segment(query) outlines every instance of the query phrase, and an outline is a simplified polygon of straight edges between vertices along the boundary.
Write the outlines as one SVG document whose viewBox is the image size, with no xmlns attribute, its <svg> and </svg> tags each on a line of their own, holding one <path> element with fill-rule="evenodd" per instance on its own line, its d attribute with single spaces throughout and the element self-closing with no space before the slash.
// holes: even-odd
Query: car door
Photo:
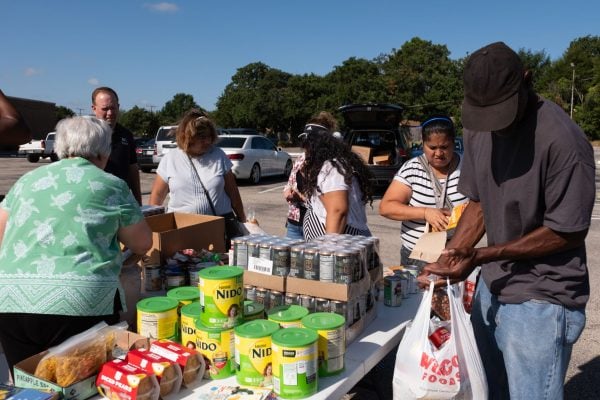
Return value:
<svg viewBox="0 0 600 400">
<path fill-rule="evenodd" d="M 253 151 L 256 155 L 256 157 L 259 161 L 261 169 L 261 174 L 264 176 L 271 175 L 273 167 L 270 158 L 270 152 L 265 142 L 265 138 L 258 136 L 252 137 L 252 147 Z"/>
</svg>

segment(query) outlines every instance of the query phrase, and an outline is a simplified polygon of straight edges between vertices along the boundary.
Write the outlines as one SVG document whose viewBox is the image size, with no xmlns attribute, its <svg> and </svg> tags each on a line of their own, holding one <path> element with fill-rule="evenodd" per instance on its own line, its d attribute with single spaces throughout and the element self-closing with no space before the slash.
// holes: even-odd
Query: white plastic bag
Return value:
<svg viewBox="0 0 600 400">
<path fill-rule="evenodd" d="M 466 399 L 483 400 L 487 399 L 487 385 L 483 368 L 469 318 L 463 308 L 460 287 L 449 286 L 448 291 L 451 313 L 451 331 L 449 340 L 438 350 L 429 340 L 429 328 L 433 282 L 429 290 L 425 292 L 412 324 L 405 333 L 398 349 L 393 380 L 393 400 L 432 399 Z"/>
</svg>

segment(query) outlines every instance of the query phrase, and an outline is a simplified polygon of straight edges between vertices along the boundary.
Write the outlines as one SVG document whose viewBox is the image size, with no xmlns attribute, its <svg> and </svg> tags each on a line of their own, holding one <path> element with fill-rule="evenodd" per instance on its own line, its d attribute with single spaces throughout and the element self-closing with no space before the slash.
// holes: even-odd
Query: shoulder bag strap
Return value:
<svg viewBox="0 0 600 400">
<path fill-rule="evenodd" d="M 208 192 L 205 187 L 194 164 L 192 158 L 188 154 L 188 158 L 190 162 L 190 164 L 204 191 L 204 193 L 208 201 L 213 214 L 213 215 L 217 215 L 213 204 Z"/>
<path fill-rule="evenodd" d="M 447 177 L 443 185 L 441 184 L 430 166 L 428 161 L 424 154 L 422 154 L 417 158 L 429 175 L 432 183 L 436 206 L 440 208 L 447 208 L 451 210 L 453 206 L 449 199 L 447 195 L 447 188 L 448 182 L 452 173 L 454 172 L 454 168 L 450 168 L 448 172 Z"/>
</svg>

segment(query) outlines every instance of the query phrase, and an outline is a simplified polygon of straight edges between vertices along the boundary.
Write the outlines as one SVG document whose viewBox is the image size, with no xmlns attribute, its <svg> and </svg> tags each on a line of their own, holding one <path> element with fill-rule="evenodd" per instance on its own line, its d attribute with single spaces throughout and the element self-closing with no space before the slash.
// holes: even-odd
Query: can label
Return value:
<svg viewBox="0 0 600 400">
<path fill-rule="evenodd" d="M 348 284 L 352 282 L 353 276 L 354 265 L 357 261 L 351 253 L 339 253 L 335 255 L 334 266 L 334 283 Z"/>
<path fill-rule="evenodd" d="M 319 376 L 325 376 L 337 373 L 344 369 L 345 339 L 345 327 L 343 326 L 339 328 L 330 330 L 318 330 L 317 332 L 319 336 L 318 343 L 318 362 Z"/>
<path fill-rule="evenodd" d="M 235 265 L 247 269 L 248 257 L 248 244 L 244 241 L 234 241 L 232 244 L 234 250 L 233 252 Z"/>
<path fill-rule="evenodd" d="M 330 312 L 330 300 L 328 299 L 320 298 L 316 298 L 315 301 L 315 308 L 316 312 Z"/>
<path fill-rule="evenodd" d="M 393 307 L 400 306 L 402 302 L 402 281 L 400 277 L 394 275 L 384 277 L 384 305 Z"/>
<path fill-rule="evenodd" d="M 283 305 L 284 300 L 284 296 L 282 292 L 271 290 L 269 294 L 269 309 L 278 306 Z"/>
<path fill-rule="evenodd" d="M 262 288 L 256 288 L 256 297 L 255 302 L 256 302 L 263 305 L 265 309 L 265 310 L 269 309 L 269 302 L 270 298 L 269 296 L 270 290 Z"/>
<path fill-rule="evenodd" d="M 241 323 L 243 319 L 243 290 L 242 275 L 229 279 L 206 279 L 200 278 L 199 284 L 200 292 L 200 300 L 201 310 L 200 319 L 205 326 L 219 328 L 226 328 L 235 326 Z"/>
<path fill-rule="evenodd" d="M 315 298 L 309 295 L 301 295 L 300 298 L 300 305 L 306 308 L 311 312 L 315 312 L 316 307 L 315 306 Z"/>
<path fill-rule="evenodd" d="M 335 258 L 333 253 L 321 252 L 319 255 L 319 280 L 323 282 L 333 282 L 334 276 L 334 260 Z"/>
<path fill-rule="evenodd" d="M 317 343 L 315 342 L 309 346 L 303 347 L 284 347 L 272 343 L 273 373 L 273 387 L 276 394 L 283 398 L 300 398 L 307 397 L 317 392 Z"/>
<path fill-rule="evenodd" d="M 137 310 L 137 321 L 138 333 L 143 336 L 153 339 L 165 339 L 176 340 L 178 337 L 178 321 L 177 308 L 174 308 L 165 312 L 158 312 L 156 313 Z"/>
<path fill-rule="evenodd" d="M 220 332 L 211 332 L 199 329 L 196 327 L 196 341 L 197 349 L 204 357 L 206 364 L 205 378 L 219 379 L 228 377 L 233 375 L 234 371 L 232 356 L 234 355 L 235 337 L 233 329 L 227 329 Z"/>
<path fill-rule="evenodd" d="M 290 269 L 290 247 L 275 247 L 272 249 L 273 267 L 273 275 L 284 276 L 288 276 Z"/>
<path fill-rule="evenodd" d="M 319 257 L 318 252 L 314 249 L 309 250 L 305 250 L 303 257 L 303 265 L 304 279 L 315 280 L 319 280 Z"/>
<path fill-rule="evenodd" d="M 163 285 L 163 281 L 160 272 L 160 265 L 144 265 L 144 286 L 146 291 L 157 291 L 161 290 Z"/>
<path fill-rule="evenodd" d="M 303 247 L 292 247 L 290 251 L 290 269 L 288 275 L 290 277 L 304 278 L 303 269 Z"/>
<path fill-rule="evenodd" d="M 285 305 L 299 305 L 299 295 L 295 293 L 290 292 L 286 292 L 285 295 L 285 301 L 284 299 Z"/>
<path fill-rule="evenodd" d="M 271 340 L 270 336 L 259 338 L 248 338 L 237 336 L 235 338 L 235 353 L 236 375 L 238 383 L 242 385 L 263 387 L 272 385 L 272 355 Z"/>
<path fill-rule="evenodd" d="M 251 285 L 244 285 L 244 298 L 247 300 L 255 302 L 256 300 L 256 287 Z"/>
<path fill-rule="evenodd" d="M 193 345 L 194 349 L 196 346 L 196 331 L 194 318 L 186 315 L 182 314 L 180 318 L 181 324 L 181 343 L 186 346 Z"/>
</svg>

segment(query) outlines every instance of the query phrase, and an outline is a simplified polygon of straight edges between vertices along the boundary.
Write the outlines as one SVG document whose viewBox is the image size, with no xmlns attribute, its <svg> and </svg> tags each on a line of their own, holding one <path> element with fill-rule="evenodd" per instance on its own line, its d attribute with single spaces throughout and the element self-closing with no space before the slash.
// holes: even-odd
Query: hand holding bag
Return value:
<svg viewBox="0 0 600 400">
<path fill-rule="evenodd" d="M 449 286 L 447 290 L 451 307 L 450 337 L 439 349 L 430 342 L 429 337 L 430 316 L 433 282 L 424 294 L 412 324 L 406 331 L 398 348 L 393 380 L 393 400 L 432 399 L 461 399 L 486 400 L 488 396 L 487 385 L 485 375 L 469 319 L 464 309 L 457 285 Z"/>
</svg>

